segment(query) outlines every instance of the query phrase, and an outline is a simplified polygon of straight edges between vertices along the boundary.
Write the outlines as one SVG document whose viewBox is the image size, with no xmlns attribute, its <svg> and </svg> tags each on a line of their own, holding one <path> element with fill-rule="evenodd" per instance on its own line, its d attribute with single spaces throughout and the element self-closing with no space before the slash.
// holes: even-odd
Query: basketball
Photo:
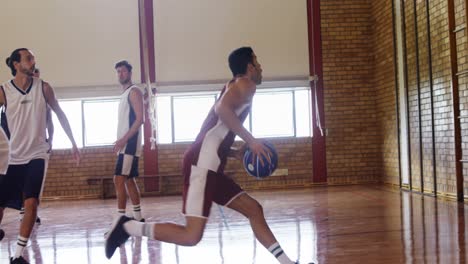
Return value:
<svg viewBox="0 0 468 264">
<path fill-rule="evenodd" d="M 252 159 L 253 153 L 248 149 L 244 152 L 243 164 L 245 169 L 248 174 L 257 178 L 264 178 L 269 176 L 276 170 L 278 162 L 278 156 L 275 147 L 269 142 L 265 141 L 264 144 L 270 151 L 271 153 L 268 155 L 267 160 L 264 160 L 264 164 L 262 165 L 258 156 L 256 159 Z"/>
</svg>

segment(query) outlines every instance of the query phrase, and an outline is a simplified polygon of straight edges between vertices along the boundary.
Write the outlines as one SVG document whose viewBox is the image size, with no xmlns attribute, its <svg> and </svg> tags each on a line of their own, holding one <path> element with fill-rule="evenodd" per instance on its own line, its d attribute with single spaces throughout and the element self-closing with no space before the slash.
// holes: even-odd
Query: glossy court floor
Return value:
<svg viewBox="0 0 468 264">
<path fill-rule="evenodd" d="M 359 186 L 317 187 L 309 189 L 264 191 L 250 193 L 263 204 L 267 219 L 283 248 L 291 258 L 298 259 L 303 263 L 313 262 L 321 263 L 468 263 L 467 227 L 468 205 L 400 191 L 377 185 Z M 235 212 L 224 208 L 225 222 L 217 206 L 213 206 L 210 220 L 202 240 L 196 247 L 183 247 L 144 239 L 131 239 L 119 249 L 111 260 L 105 259 L 103 234 L 110 224 L 115 210 L 115 200 L 86 200 L 75 201 L 44 202 L 39 212 L 43 223 L 36 226 L 27 248 L 25 256 L 31 263 L 60 264 L 112 263 L 213 264 L 247 263 L 252 264 L 277 263 L 273 257 L 255 240 L 247 220 Z M 143 198 L 142 202 L 143 213 L 148 221 L 163 221 L 184 222 L 180 212 L 181 200 L 179 196 Z M 1 227 L 8 233 L 0 244 L 0 263 L 8 263 L 8 259 L 14 252 L 18 230 L 18 211 L 7 210 Z"/>
</svg>

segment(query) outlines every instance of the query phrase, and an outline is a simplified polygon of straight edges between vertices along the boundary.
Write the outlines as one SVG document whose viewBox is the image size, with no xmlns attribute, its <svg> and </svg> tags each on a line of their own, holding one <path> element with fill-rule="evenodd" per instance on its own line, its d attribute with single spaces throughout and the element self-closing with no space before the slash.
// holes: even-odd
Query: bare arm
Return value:
<svg viewBox="0 0 468 264">
<path fill-rule="evenodd" d="M 57 98 L 56 100 L 55 94 L 52 88 L 47 82 L 43 82 L 43 87 L 44 95 L 46 99 L 47 103 L 50 107 L 55 113 L 61 125 L 72 144 L 73 148 L 73 152 L 77 163 L 79 163 L 80 157 L 80 155 L 74 138 L 71 129 L 69 122 L 65 114 L 58 103 Z"/>
<path fill-rule="evenodd" d="M 119 152 L 126 144 L 128 140 L 138 132 L 140 128 L 143 123 L 143 112 L 144 114 L 143 105 L 143 97 L 142 92 L 138 89 L 133 88 L 130 92 L 129 97 L 130 104 L 132 108 L 135 113 L 135 117 L 136 117 L 135 121 L 125 135 L 121 138 L 116 141 L 114 147 L 114 152 Z"/>
<path fill-rule="evenodd" d="M 235 109 L 248 102 L 251 101 L 256 89 L 255 83 L 245 78 L 239 78 L 230 86 L 218 101 L 215 106 L 215 112 L 227 127 L 234 133 L 243 139 L 255 155 L 261 155 L 261 162 L 266 159 L 268 151 L 261 141 L 254 138 L 252 134 L 248 130 L 244 128 L 239 117 L 235 114 Z"/>
<path fill-rule="evenodd" d="M 48 142 L 50 146 L 50 150 L 48 151 L 51 151 L 53 143 L 54 129 L 54 125 L 52 121 L 52 119 L 51 110 L 49 106 L 47 109 L 47 124 L 48 138 Z"/>
<path fill-rule="evenodd" d="M 2 86 L 0 86 L 0 107 L 4 105 L 5 105 L 5 98 Z"/>
<path fill-rule="evenodd" d="M 248 130 L 244 128 L 240 120 L 236 114 L 235 109 L 239 107 L 243 104 L 248 103 L 252 98 L 255 92 L 255 84 L 247 79 L 242 78 L 230 84 L 230 87 L 227 87 L 225 92 L 215 105 L 215 112 L 227 127 L 233 132 L 244 140 L 248 144 L 255 140 L 255 139 Z"/>
</svg>

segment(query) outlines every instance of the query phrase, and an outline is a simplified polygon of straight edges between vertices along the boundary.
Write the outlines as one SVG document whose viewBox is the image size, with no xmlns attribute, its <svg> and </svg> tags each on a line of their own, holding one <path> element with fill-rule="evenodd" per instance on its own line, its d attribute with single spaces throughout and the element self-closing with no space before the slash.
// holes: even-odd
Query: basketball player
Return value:
<svg viewBox="0 0 468 264">
<path fill-rule="evenodd" d="M 114 144 L 114 150 L 118 155 L 114 176 L 114 182 L 117 199 L 117 212 L 118 216 L 125 215 L 127 199 L 127 193 L 133 206 L 133 219 L 141 222 L 145 221 L 141 214 L 140 197 L 140 192 L 135 180 L 138 175 L 138 160 L 141 153 L 141 126 L 143 123 L 143 96 L 141 90 L 132 83 L 132 66 L 126 60 L 115 63 L 115 68 L 119 82 L 123 91 L 120 97 L 118 116 L 118 123 L 117 140 Z"/>
<path fill-rule="evenodd" d="M 8 167 L 10 154 L 9 151 L 9 142 L 7 136 L 2 128 L 0 128 L 0 185 L 7 171 Z M 3 230 L 0 227 L 0 241 L 2 240 L 5 234 Z M 0 219 L 1 217 L 1 212 L 0 214 Z"/>
<path fill-rule="evenodd" d="M 27 243 L 37 216 L 37 209 L 43 186 L 49 156 L 48 152 L 50 147 L 47 141 L 46 131 L 47 121 L 47 107 L 49 106 L 56 114 L 60 123 L 72 144 L 72 151 L 78 165 L 80 155 L 71 131 L 69 123 L 55 96 L 53 89 L 47 82 L 33 76 L 35 65 L 35 58 L 32 52 L 24 48 L 13 50 L 11 56 L 5 60 L 14 78 L 6 82 L 0 86 L 0 106 L 4 106 L 2 113 L 2 126 L 10 141 L 10 160 L 8 170 L 0 183 L 0 222 L 3 215 L 4 208 L 9 207 L 19 210 L 24 200 L 25 216 L 21 222 L 15 255 L 10 259 L 10 263 L 29 263 L 21 256 Z"/>
<path fill-rule="evenodd" d="M 48 136 L 47 141 L 48 142 L 50 147 L 49 149 L 49 153 L 51 152 L 52 148 L 52 144 L 54 132 L 54 126 L 52 120 L 51 111 L 50 107 L 47 107 L 47 132 Z M 34 77 L 39 78 L 40 78 L 40 69 L 36 67 L 34 70 L 33 75 Z M 24 207 L 22 207 L 20 211 L 20 220 L 21 222 L 24 216 Z M 39 216 L 39 214 L 36 219 L 36 223 L 39 224 L 41 224 L 41 220 Z"/>
<path fill-rule="evenodd" d="M 50 147 L 49 150 L 49 154 L 52 150 L 53 141 L 54 131 L 54 125 L 52 121 L 51 109 L 49 105 L 47 108 L 47 136 L 48 134 L 47 142 L 48 142 Z M 34 77 L 39 78 L 40 78 L 40 70 L 39 68 L 35 68 L 34 73 Z"/>
<path fill-rule="evenodd" d="M 209 215 L 212 202 L 228 207 L 246 216 L 249 220 L 255 236 L 262 245 L 266 247 L 281 264 L 289 264 L 294 263 L 283 251 L 265 220 L 262 207 L 256 200 L 243 191 L 241 187 L 223 173 L 228 156 L 241 156 L 230 149 L 236 135 L 240 136 L 246 143 L 253 153 L 261 157 L 265 162 L 269 150 L 242 125 L 250 110 L 253 97 L 256 91 L 256 86 L 262 82 L 262 70 L 253 51 L 250 47 L 244 47 L 233 51 L 229 57 L 229 65 L 234 78 L 226 84 L 218 99 L 210 111 L 195 141 L 187 151 L 184 157 L 183 173 L 185 180 L 183 199 L 183 210 L 186 220 L 186 225 L 179 225 L 171 223 L 141 223 L 124 216 L 115 220 L 106 240 L 105 247 L 106 256 L 110 258 L 118 247 L 127 240 L 129 236 L 145 236 L 151 239 L 187 246 L 194 246 L 201 240 Z"/>
</svg>

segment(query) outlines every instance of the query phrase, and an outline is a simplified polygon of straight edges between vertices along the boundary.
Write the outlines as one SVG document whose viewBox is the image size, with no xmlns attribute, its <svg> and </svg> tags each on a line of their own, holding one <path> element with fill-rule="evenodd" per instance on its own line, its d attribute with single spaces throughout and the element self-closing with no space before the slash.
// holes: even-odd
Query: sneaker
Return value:
<svg viewBox="0 0 468 264">
<path fill-rule="evenodd" d="M 4 238 L 5 234 L 4 230 L 2 229 L 0 229 L 0 241 Z"/>
<path fill-rule="evenodd" d="M 137 220 L 133 217 L 130 219 L 144 223 L 145 222 L 145 218 L 143 218 L 139 220 Z"/>
<path fill-rule="evenodd" d="M 19 258 L 12 259 L 14 258 L 12 256 L 10 259 L 10 264 L 30 264 L 29 262 L 25 260 L 21 255 Z"/>
<path fill-rule="evenodd" d="M 109 231 L 106 238 L 105 245 L 105 253 L 107 258 L 110 259 L 113 255 L 115 251 L 121 244 L 125 243 L 128 238 L 129 238 L 129 234 L 124 230 L 123 224 L 133 219 L 130 218 L 125 216 L 121 216 L 115 220 L 113 225 Z"/>
<path fill-rule="evenodd" d="M 104 237 L 106 240 L 110 231 L 106 231 L 104 234 Z M 140 220 L 138 221 L 140 222 L 144 223 L 145 221 L 145 219 L 143 218 Z M 137 221 L 133 216 L 132 218 L 129 219 Z"/>
</svg>

